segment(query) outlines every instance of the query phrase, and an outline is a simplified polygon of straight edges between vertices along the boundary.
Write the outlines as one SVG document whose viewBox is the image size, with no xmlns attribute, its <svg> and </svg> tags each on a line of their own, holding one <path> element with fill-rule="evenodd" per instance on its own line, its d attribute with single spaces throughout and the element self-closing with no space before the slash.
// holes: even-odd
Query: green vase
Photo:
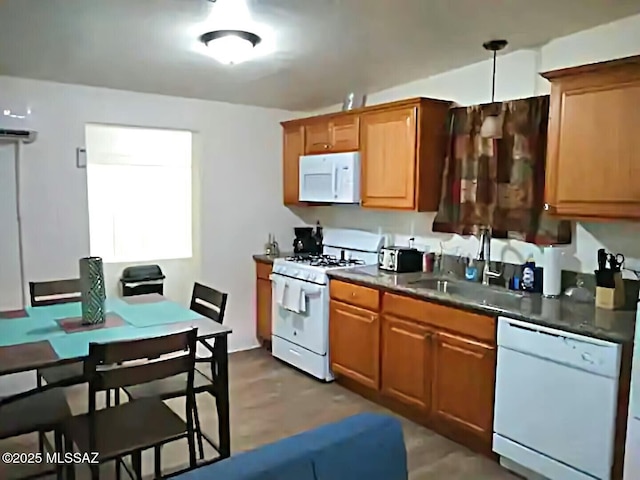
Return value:
<svg viewBox="0 0 640 480">
<path fill-rule="evenodd" d="M 105 322 L 106 314 L 105 302 L 106 298 L 104 277 L 103 262 L 101 257 L 86 257 L 79 260 L 82 306 L 82 322 L 85 324 L 97 324 Z"/>
</svg>

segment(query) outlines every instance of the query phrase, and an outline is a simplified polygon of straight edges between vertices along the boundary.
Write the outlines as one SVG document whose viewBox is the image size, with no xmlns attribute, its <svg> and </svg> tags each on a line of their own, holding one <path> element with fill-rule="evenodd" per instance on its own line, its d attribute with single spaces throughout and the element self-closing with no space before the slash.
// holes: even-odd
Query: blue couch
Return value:
<svg viewBox="0 0 640 480">
<path fill-rule="evenodd" d="M 356 415 L 335 423 L 329 424 L 238 455 L 175 477 L 181 480 L 369 480 L 406 480 L 408 476 L 405 445 L 401 426 L 398 420 L 390 416 L 366 413 Z"/>
</svg>

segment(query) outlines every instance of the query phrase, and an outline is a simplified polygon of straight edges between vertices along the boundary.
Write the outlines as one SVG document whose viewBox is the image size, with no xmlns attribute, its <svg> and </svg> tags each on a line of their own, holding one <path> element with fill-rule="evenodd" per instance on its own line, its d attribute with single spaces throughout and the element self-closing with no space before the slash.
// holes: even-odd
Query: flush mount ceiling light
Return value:
<svg viewBox="0 0 640 480">
<path fill-rule="evenodd" d="M 499 111 L 497 114 L 489 115 L 484 119 L 481 127 L 480 134 L 484 138 L 491 138 L 496 139 L 502 137 L 502 124 Z M 484 49 L 493 52 L 493 62 L 492 85 L 491 103 L 494 103 L 495 99 L 496 60 L 497 51 L 504 49 L 508 44 L 507 40 L 491 40 L 483 44 Z"/>
<path fill-rule="evenodd" d="M 255 47 L 261 42 L 262 38 L 254 33 L 242 30 L 216 30 L 201 35 L 200 41 L 206 45 L 211 56 L 223 64 L 228 65 L 241 63 L 251 58 Z"/>
</svg>

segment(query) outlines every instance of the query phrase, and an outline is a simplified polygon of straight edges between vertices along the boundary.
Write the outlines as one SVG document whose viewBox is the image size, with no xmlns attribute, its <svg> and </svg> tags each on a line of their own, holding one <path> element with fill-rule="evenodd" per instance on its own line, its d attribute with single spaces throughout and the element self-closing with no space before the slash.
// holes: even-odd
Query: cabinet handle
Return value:
<svg viewBox="0 0 640 480">
<path fill-rule="evenodd" d="M 548 211 L 549 209 L 550 208 L 548 203 L 545 203 L 544 206 L 544 210 Z"/>
<path fill-rule="evenodd" d="M 330 147 L 330 145 L 326 144 L 324 146 L 325 149 L 329 149 Z"/>
</svg>

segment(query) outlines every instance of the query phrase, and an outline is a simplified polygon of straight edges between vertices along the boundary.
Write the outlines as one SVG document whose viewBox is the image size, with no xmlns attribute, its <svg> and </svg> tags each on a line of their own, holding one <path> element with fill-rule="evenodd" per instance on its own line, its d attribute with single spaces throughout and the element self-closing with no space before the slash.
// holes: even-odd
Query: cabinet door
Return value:
<svg viewBox="0 0 640 480">
<path fill-rule="evenodd" d="M 259 341 L 271 341 L 272 309 L 272 298 L 271 281 L 259 278 L 258 277 L 257 282 L 256 320 L 256 332 Z"/>
<path fill-rule="evenodd" d="M 294 205 L 299 203 L 299 157 L 304 154 L 304 126 L 285 126 L 283 133 L 283 196 L 285 205 Z"/>
<path fill-rule="evenodd" d="M 552 98 L 550 116 L 546 187 L 546 201 L 552 212 L 562 216 L 613 218 L 640 218 L 640 138 L 638 134 L 640 124 L 640 68 L 634 81 L 615 83 L 614 79 L 602 77 L 586 78 L 582 81 L 564 82 L 552 85 Z"/>
<path fill-rule="evenodd" d="M 346 115 L 348 116 L 335 117 L 330 123 L 330 152 L 336 152 L 357 151 L 359 146 L 359 117 L 354 115 Z"/>
<path fill-rule="evenodd" d="M 383 208 L 415 209 L 416 159 L 416 107 L 411 107 L 370 113 L 361 115 L 361 138 L 362 186 L 362 207 Z"/>
<path fill-rule="evenodd" d="M 325 121 L 315 121 L 305 126 L 305 149 L 304 147 L 305 154 L 312 154 L 325 153 L 331 149 L 331 134 L 329 120 Z"/>
<path fill-rule="evenodd" d="M 331 366 L 334 374 L 348 377 L 368 387 L 378 390 L 380 377 L 379 372 L 379 357 L 380 327 L 378 314 L 332 300 L 330 308 L 329 335 L 329 350 Z"/>
<path fill-rule="evenodd" d="M 438 332 L 436 336 L 434 357 L 434 381 L 432 389 L 433 414 L 437 420 L 456 428 L 465 430 L 490 442 L 492 434 L 495 379 L 495 348 L 470 338 Z"/>
<path fill-rule="evenodd" d="M 399 319 L 385 314 L 382 318 L 382 374 L 381 387 L 384 394 L 399 401 L 424 411 L 428 411 L 431 403 L 432 357 L 432 333 L 425 326 L 412 322 Z"/>
</svg>

